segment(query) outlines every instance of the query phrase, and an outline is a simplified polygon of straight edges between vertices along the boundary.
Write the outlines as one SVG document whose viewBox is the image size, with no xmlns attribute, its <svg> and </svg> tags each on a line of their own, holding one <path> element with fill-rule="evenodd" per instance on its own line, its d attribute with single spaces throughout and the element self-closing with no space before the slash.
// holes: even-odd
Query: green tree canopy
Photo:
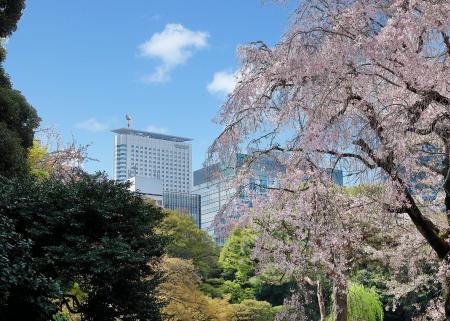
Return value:
<svg viewBox="0 0 450 321">
<path fill-rule="evenodd" d="M 17 27 L 17 23 L 21 16 L 25 5 L 25 0 L 0 0 L 0 37 L 3 38 L 7 37 L 11 35 L 11 33 L 15 31 Z"/>
<path fill-rule="evenodd" d="M 352 283 L 349 288 L 347 295 L 347 301 L 348 311 L 347 320 L 350 321 L 358 320 L 373 321 L 382 321 L 384 316 L 383 306 L 379 296 L 376 292 L 374 288 L 367 288 L 362 285 L 356 283 Z M 332 314 L 327 320 L 333 320 Z"/>
<path fill-rule="evenodd" d="M 272 307 L 269 303 L 264 301 L 248 300 L 244 300 L 242 303 L 235 305 L 236 317 L 236 321 L 273 321 L 275 318 L 278 309 Z"/>
<path fill-rule="evenodd" d="M 159 208 L 147 204 L 139 197 L 128 191 L 125 185 L 112 182 L 101 175 L 92 176 L 84 175 L 75 180 L 65 183 L 52 179 L 37 181 L 31 178 L 19 179 L 0 178 L 0 289 L 0 319 L 14 321 L 49 321 L 52 315 L 64 307 L 79 315 L 82 320 L 113 320 L 119 317 L 123 320 L 159 320 L 160 303 L 156 296 L 155 290 L 160 282 L 160 272 L 155 266 L 164 251 L 165 237 L 154 230 L 164 216 Z M 75 283 L 86 296 L 81 301 L 71 294 Z"/>
<path fill-rule="evenodd" d="M 6 54 L 5 48 L 0 47 L 0 149 L 0 175 L 11 177 L 12 176 L 24 174 L 28 171 L 27 164 L 27 149 L 32 146 L 34 131 L 38 126 L 40 120 L 34 108 L 28 103 L 23 95 L 18 91 L 13 89 L 8 77 L 4 71 L 3 64 Z M 4 38 L 10 36 L 12 32 L 16 30 L 17 23 L 21 16 L 24 6 L 24 0 L 0 0 L 0 38 Z"/>
<path fill-rule="evenodd" d="M 219 249 L 210 236 L 204 231 L 198 228 L 193 219 L 187 215 L 180 215 L 174 212 L 168 211 L 161 227 L 162 233 L 170 238 L 170 242 L 167 247 L 167 254 L 172 257 L 179 258 L 192 261 L 198 272 L 204 278 L 205 278 L 217 272 L 218 268 L 218 263 Z"/>
<path fill-rule="evenodd" d="M 225 276 L 234 278 L 241 283 L 246 283 L 249 279 L 255 275 L 255 263 L 252 257 L 255 244 L 256 236 L 255 232 L 247 228 L 242 229 L 236 227 L 226 241 L 221 251 L 219 259 L 219 264 L 223 269 Z"/>
</svg>

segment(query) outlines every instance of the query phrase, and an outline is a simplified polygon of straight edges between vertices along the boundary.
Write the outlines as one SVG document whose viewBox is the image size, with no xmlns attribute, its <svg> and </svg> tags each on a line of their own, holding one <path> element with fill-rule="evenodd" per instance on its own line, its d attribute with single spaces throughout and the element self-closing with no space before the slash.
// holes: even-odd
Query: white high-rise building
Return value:
<svg viewBox="0 0 450 321">
<path fill-rule="evenodd" d="M 187 138 L 142 131 L 126 128 L 122 128 L 111 131 L 116 134 L 114 138 L 114 152 L 113 179 L 122 182 L 132 177 L 139 176 L 147 177 L 161 180 L 162 184 L 162 188 L 164 192 L 173 192 L 190 193 L 192 184 L 192 148 L 190 143 L 191 139 Z"/>
</svg>

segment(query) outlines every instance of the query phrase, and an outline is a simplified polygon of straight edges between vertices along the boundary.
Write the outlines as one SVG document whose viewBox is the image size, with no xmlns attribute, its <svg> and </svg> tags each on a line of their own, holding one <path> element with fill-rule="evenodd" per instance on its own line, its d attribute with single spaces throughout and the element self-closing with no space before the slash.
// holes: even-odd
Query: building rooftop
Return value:
<svg viewBox="0 0 450 321">
<path fill-rule="evenodd" d="M 192 141 L 192 139 L 190 138 L 181 137 L 168 135 L 157 133 L 142 131 L 126 128 L 119 128 L 121 129 L 116 129 L 111 131 L 117 134 L 122 134 L 139 136 L 168 141 L 177 142 L 183 142 Z"/>
</svg>

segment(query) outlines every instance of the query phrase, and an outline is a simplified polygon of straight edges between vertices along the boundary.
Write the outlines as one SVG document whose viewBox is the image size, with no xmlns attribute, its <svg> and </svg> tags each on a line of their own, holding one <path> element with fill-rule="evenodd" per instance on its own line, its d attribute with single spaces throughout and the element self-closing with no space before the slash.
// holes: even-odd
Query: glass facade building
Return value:
<svg viewBox="0 0 450 321">
<path fill-rule="evenodd" d="M 251 169 L 255 174 L 245 183 L 246 187 L 237 195 L 236 189 L 231 183 L 233 178 L 248 156 L 244 154 L 236 154 L 235 157 L 227 167 L 220 164 L 216 164 L 194 171 L 194 181 L 193 192 L 197 194 L 201 195 L 201 228 L 207 231 L 215 240 L 218 244 L 222 244 L 227 234 L 227 226 L 230 223 L 223 219 L 215 224 L 216 215 L 226 207 L 232 200 L 236 200 L 238 204 L 248 207 L 252 207 L 252 200 L 250 195 L 254 194 L 259 195 L 264 195 L 267 191 L 267 187 L 272 187 L 276 186 L 276 175 L 285 171 L 285 167 L 272 158 L 263 158 L 251 164 Z M 343 174 L 341 170 L 333 169 L 328 169 L 327 171 L 338 185 L 343 185 Z M 239 213 L 237 209 L 228 208 L 225 212 L 228 213 L 223 217 L 232 217 L 239 218 Z"/>
<path fill-rule="evenodd" d="M 235 193 L 235 189 L 231 185 L 231 180 L 234 175 L 234 170 L 230 170 L 226 173 L 221 173 L 218 164 L 205 167 L 194 172 L 194 181 L 193 192 L 197 194 L 201 195 L 201 211 L 202 215 L 201 224 L 201 228 L 206 231 L 212 236 L 214 237 L 214 230 L 213 225 L 216 215 L 232 198 Z"/>
<path fill-rule="evenodd" d="M 163 208 L 172 210 L 177 212 L 181 214 L 190 215 L 194 220 L 198 227 L 201 228 L 201 196 L 197 194 L 182 193 L 176 192 L 172 192 L 164 191 L 162 198 Z"/>
<path fill-rule="evenodd" d="M 227 206 L 232 199 L 251 207 L 251 199 L 244 193 L 237 194 L 236 188 L 232 184 L 232 180 L 239 169 L 245 161 L 247 155 L 243 154 L 236 154 L 233 160 L 225 166 L 224 164 L 215 164 L 205 167 L 194 172 L 194 181 L 193 192 L 197 194 L 201 195 L 201 211 L 202 215 L 201 224 L 201 228 L 205 230 L 220 244 L 224 241 L 223 236 L 217 233 L 217 227 L 213 226 L 217 214 Z M 273 160 L 269 159 L 263 159 L 253 164 L 252 169 L 256 174 L 247 182 L 249 189 L 253 192 L 264 193 L 264 187 L 272 186 L 275 182 L 275 175 L 284 169 Z M 239 216 L 239 213 L 233 213 L 233 216 Z M 222 222 L 223 225 L 227 225 L 227 222 Z"/>
</svg>

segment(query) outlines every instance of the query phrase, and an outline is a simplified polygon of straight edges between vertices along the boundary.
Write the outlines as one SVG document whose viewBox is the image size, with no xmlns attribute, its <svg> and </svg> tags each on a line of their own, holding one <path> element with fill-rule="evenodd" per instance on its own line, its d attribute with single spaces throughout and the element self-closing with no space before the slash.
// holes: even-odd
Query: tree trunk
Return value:
<svg viewBox="0 0 450 321">
<path fill-rule="evenodd" d="M 449 237 L 450 223 L 450 140 L 446 142 L 446 155 L 443 163 L 444 175 L 445 179 L 444 180 L 444 189 L 445 197 L 444 201 L 447 218 L 448 227 L 447 234 L 447 238 Z M 450 320 L 450 280 L 448 277 L 445 281 L 444 294 L 444 301 L 445 315 L 447 320 Z M 449 265 L 450 263 L 450 259 L 447 253 L 443 261 L 444 261 L 444 264 Z"/>
<path fill-rule="evenodd" d="M 333 287 L 333 313 L 334 321 L 347 321 L 347 286 L 345 278 L 338 277 L 334 280 Z"/>
<path fill-rule="evenodd" d="M 450 320 L 450 283 L 448 279 L 447 278 L 445 286 L 444 299 L 444 305 L 446 320 Z"/>
<path fill-rule="evenodd" d="M 320 321 L 325 321 L 326 319 L 326 312 L 323 294 L 322 286 L 319 279 L 316 282 L 312 281 L 309 277 L 305 277 L 304 280 L 308 285 L 317 287 L 316 292 L 319 307 L 320 315 Z"/>
<path fill-rule="evenodd" d="M 319 279 L 318 281 L 317 279 L 317 295 L 319 307 L 320 315 L 320 321 L 325 321 L 326 319 L 326 313 L 324 299 L 323 295 L 322 286 Z"/>
</svg>

